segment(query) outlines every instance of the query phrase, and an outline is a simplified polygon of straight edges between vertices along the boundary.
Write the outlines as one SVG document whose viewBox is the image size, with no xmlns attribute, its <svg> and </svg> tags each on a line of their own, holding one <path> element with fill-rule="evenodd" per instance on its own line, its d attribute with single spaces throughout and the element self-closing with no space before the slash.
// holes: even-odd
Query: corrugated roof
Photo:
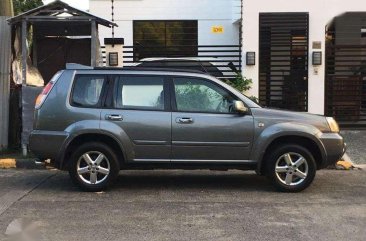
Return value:
<svg viewBox="0 0 366 241">
<path fill-rule="evenodd" d="M 100 24 L 108 27 L 117 26 L 119 26 L 113 22 L 110 21 L 99 17 L 82 10 L 73 7 L 59 0 L 50 3 L 33 9 L 16 16 L 8 19 L 9 24 L 14 24 L 18 23 L 22 21 L 22 19 L 29 17 L 35 17 L 39 16 L 40 18 L 46 16 L 58 18 L 62 17 L 62 14 L 61 16 L 57 14 L 57 10 L 59 10 L 60 14 L 65 13 L 69 13 L 72 15 L 71 17 L 64 17 L 67 19 L 72 18 L 73 15 L 74 16 L 83 16 L 88 17 L 92 19 L 94 19 Z"/>
</svg>

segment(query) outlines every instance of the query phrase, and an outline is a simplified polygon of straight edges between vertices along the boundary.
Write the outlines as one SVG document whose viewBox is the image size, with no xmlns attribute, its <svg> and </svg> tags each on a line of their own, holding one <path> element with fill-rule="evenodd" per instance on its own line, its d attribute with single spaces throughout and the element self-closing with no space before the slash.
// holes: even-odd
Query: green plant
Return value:
<svg viewBox="0 0 366 241">
<path fill-rule="evenodd" d="M 251 88 L 252 83 L 252 79 L 249 79 L 245 77 L 240 73 L 237 73 L 237 74 L 236 78 L 231 80 L 227 80 L 227 83 L 236 89 L 241 92 L 244 92 L 250 90 Z"/>
<path fill-rule="evenodd" d="M 227 85 L 228 84 L 242 93 L 251 89 L 252 87 L 252 79 L 249 79 L 245 77 L 240 73 L 238 71 L 236 78 L 231 80 L 226 80 Z M 259 103 L 259 99 L 255 96 L 249 96 L 247 97 L 256 103 Z"/>
<path fill-rule="evenodd" d="M 42 0 L 13 0 L 13 4 L 14 10 L 15 15 L 17 15 L 35 8 L 43 5 L 43 4 Z"/>
<path fill-rule="evenodd" d="M 259 99 L 255 96 L 249 96 L 248 98 L 252 100 L 254 102 L 258 104 L 259 104 Z"/>
</svg>

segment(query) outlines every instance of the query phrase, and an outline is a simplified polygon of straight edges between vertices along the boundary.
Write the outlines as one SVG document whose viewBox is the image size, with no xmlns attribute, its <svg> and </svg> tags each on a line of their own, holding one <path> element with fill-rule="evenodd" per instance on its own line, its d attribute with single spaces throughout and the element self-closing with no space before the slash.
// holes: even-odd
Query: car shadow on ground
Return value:
<svg viewBox="0 0 366 241">
<path fill-rule="evenodd" d="M 275 190 L 266 177 L 257 175 L 253 172 L 243 172 L 235 171 L 234 173 L 230 172 L 188 171 L 126 171 L 128 172 L 121 171 L 116 181 L 106 192 L 123 191 L 133 191 L 137 192 L 140 190 L 157 190 L 176 191 L 183 190 L 185 191 L 201 189 L 210 190 L 250 191 L 274 192 Z M 63 191 L 70 191 L 81 192 L 71 181 L 67 172 L 59 172 L 37 188 L 41 189 L 49 189 Z"/>
<path fill-rule="evenodd" d="M 147 174 L 145 173 L 120 174 L 116 183 L 115 188 L 131 188 L 136 189 L 143 188 L 154 188 L 177 189 L 187 189 L 191 188 L 194 189 L 198 188 L 221 189 L 225 189 L 256 190 L 260 187 L 264 189 L 270 187 L 270 184 L 266 178 L 257 175 L 253 173 L 237 173 L 223 172 L 207 173 L 209 172 L 200 173 L 199 171 L 190 173 L 188 172 L 183 172 L 178 174 L 166 172 L 153 174 L 153 172 Z"/>
</svg>

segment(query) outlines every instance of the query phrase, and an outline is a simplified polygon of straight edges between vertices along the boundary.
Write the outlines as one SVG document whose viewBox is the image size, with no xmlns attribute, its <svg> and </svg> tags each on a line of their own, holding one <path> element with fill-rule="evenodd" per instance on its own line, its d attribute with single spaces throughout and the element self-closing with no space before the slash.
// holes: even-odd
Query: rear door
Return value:
<svg viewBox="0 0 366 241">
<path fill-rule="evenodd" d="M 144 162 L 170 162 L 171 144 L 171 117 L 169 97 L 166 82 L 163 76 L 117 75 L 112 77 L 114 84 L 112 96 L 112 104 L 113 108 L 103 110 L 101 116 L 104 120 L 119 126 L 128 136 L 133 145 L 133 159 L 127 161 Z"/>
<path fill-rule="evenodd" d="M 249 114 L 243 115 L 233 112 L 232 105 L 234 100 L 240 100 L 234 95 L 215 83 L 209 80 L 197 78 L 183 77 L 175 77 L 171 82 L 171 89 L 173 102 L 172 123 L 172 162 L 247 162 L 253 139 L 253 117 Z"/>
</svg>

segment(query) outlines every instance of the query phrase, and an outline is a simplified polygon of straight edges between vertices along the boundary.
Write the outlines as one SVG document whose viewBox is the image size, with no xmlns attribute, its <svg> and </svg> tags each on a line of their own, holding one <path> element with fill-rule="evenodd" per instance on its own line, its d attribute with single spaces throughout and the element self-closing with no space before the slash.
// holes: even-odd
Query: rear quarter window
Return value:
<svg viewBox="0 0 366 241">
<path fill-rule="evenodd" d="M 106 84 L 106 77 L 103 75 L 76 75 L 73 86 L 71 98 L 71 105 L 78 107 L 86 107 L 91 108 L 100 106 L 101 101 L 102 91 Z"/>
</svg>

